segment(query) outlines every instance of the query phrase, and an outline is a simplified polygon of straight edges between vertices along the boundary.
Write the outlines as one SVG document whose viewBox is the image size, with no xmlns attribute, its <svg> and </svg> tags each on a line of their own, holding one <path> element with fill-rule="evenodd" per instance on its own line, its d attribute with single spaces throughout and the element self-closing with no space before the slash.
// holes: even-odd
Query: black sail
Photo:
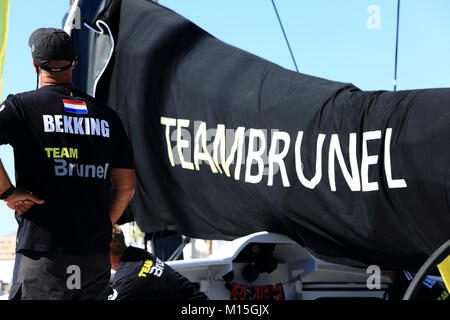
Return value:
<svg viewBox="0 0 450 320">
<path fill-rule="evenodd" d="M 137 169 L 137 192 L 128 210 L 145 233 L 173 228 L 190 237 L 229 240 L 263 230 L 285 234 L 306 247 L 319 257 L 335 262 L 353 264 L 376 264 L 386 268 L 418 268 L 435 249 L 450 238 L 450 142 L 450 88 L 400 91 L 362 91 L 350 83 L 341 83 L 290 71 L 268 61 L 222 42 L 174 12 L 150 1 L 129 0 L 125 1 L 80 1 L 81 18 L 94 28 L 100 19 L 101 35 L 83 26 L 72 31 L 83 66 L 75 76 L 76 85 L 106 102 L 118 112 L 132 141 Z"/>
</svg>

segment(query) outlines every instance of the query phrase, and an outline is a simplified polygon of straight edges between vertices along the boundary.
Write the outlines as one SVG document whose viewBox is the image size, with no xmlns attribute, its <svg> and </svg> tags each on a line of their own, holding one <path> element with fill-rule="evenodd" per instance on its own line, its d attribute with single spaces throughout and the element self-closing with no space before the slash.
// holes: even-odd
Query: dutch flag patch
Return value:
<svg viewBox="0 0 450 320">
<path fill-rule="evenodd" d="M 84 101 L 80 101 L 63 99 L 64 108 L 66 112 L 74 113 L 79 114 L 87 114 L 88 112 L 86 104 Z"/>
</svg>

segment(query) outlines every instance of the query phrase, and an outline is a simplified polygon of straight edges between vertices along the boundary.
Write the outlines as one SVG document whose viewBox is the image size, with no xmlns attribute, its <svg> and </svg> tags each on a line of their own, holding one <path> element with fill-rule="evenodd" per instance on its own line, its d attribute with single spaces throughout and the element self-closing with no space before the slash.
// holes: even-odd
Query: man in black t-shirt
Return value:
<svg viewBox="0 0 450 320">
<path fill-rule="evenodd" d="M 72 71 L 77 62 L 72 41 L 69 35 L 62 30 L 50 28 L 41 28 L 32 33 L 29 42 L 32 52 L 34 66 L 41 84 L 41 89 L 9 96 L 0 106 L 0 144 L 9 144 L 14 148 L 16 187 L 12 185 L 0 161 L 0 197 L 15 213 L 19 227 L 17 235 L 16 260 L 10 299 L 107 299 L 110 273 L 109 246 L 111 239 L 111 226 L 118 220 L 134 194 L 134 164 L 131 145 L 119 117 L 112 109 L 73 87 L 72 82 Z"/>
<path fill-rule="evenodd" d="M 191 282 L 161 260 L 145 250 L 126 245 L 122 231 L 119 226 L 114 226 L 111 245 L 111 263 L 112 267 L 116 272 L 112 286 L 112 292 L 109 298 L 111 300 L 208 300 L 207 296 L 197 288 L 195 284 Z"/>
</svg>

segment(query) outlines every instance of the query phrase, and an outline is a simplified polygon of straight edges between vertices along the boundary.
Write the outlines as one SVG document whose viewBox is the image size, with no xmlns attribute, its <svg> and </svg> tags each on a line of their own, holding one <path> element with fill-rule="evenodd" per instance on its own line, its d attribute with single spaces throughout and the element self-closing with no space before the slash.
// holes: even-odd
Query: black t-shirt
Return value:
<svg viewBox="0 0 450 320">
<path fill-rule="evenodd" d="M 19 228 L 17 236 L 17 251 L 24 250 L 78 254 L 84 254 L 108 252 L 112 228 L 108 213 L 112 187 L 109 176 L 111 168 L 134 168 L 134 164 L 131 146 L 119 117 L 112 109 L 93 98 L 68 85 L 52 85 L 43 87 L 37 90 L 9 96 L 0 106 L 0 144 L 10 144 L 14 151 L 16 186 L 33 192 L 46 202 L 42 205 L 35 205 L 27 212 L 21 216 L 16 213 Z"/>
<path fill-rule="evenodd" d="M 161 260 L 145 250 L 133 247 L 128 247 L 118 265 L 112 287 L 113 292 L 110 297 L 110 300 L 207 300 L 207 296 L 202 292 L 198 290 L 195 284 L 191 282 Z"/>
</svg>

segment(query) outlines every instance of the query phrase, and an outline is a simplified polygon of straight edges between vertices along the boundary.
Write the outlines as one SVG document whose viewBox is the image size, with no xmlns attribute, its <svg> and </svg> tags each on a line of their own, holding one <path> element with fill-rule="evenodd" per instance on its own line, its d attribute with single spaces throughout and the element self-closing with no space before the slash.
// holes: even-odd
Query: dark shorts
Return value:
<svg viewBox="0 0 450 320">
<path fill-rule="evenodd" d="M 109 287 L 111 267 L 109 254 L 83 255 L 51 254 L 32 252 L 23 252 L 16 254 L 15 264 L 12 284 L 9 297 L 10 300 L 107 300 L 109 292 Z"/>
</svg>

